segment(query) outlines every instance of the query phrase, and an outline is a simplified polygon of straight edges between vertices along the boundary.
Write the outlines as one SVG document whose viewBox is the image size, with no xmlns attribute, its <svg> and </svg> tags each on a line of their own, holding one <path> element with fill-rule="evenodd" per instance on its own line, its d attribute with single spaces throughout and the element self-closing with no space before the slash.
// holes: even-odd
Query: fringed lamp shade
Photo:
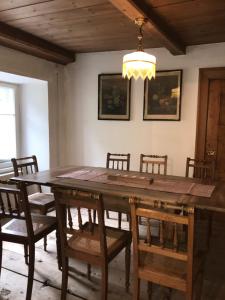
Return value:
<svg viewBox="0 0 225 300">
<path fill-rule="evenodd" d="M 155 78 L 156 66 L 156 60 L 155 56 L 149 54 L 143 51 L 138 51 L 128 54 L 123 57 L 123 69 L 122 71 L 124 79 L 126 77 L 129 79 L 134 76 L 135 80 L 141 77 L 143 80 L 147 78 L 150 80 L 152 77 Z"/>
</svg>

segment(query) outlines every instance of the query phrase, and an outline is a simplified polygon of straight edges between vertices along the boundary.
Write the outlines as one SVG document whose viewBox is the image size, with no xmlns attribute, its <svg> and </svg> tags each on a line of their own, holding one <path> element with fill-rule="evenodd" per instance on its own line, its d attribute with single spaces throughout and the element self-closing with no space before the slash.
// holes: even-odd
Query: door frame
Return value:
<svg viewBox="0 0 225 300">
<path fill-rule="evenodd" d="M 200 68 L 199 71 L 199 88 L 198 99 L 197 120 L 196 133 L 195 154 L 195 158 L 197 159 L 201 159 L 201 160 L 205 159 L 206 134 L 207 133 L 208 105 L 209 99 L 208 95 L 209 85 L 210 80 L 223 79 L 225 79 L 225 67 L 216 67 L 214 68 Z"/>
</svg>

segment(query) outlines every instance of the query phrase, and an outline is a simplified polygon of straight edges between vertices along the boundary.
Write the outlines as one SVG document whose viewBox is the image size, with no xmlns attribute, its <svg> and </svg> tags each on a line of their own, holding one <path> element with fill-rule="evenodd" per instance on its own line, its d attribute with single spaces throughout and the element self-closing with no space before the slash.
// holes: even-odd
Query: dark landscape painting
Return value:
<svg viewBox="0 0 225 300">
<path fill-rule="evenodd" d="M 155 79 L 145 81 L 144 104 L 144 120 L 180 120 L 181 95 L 181 90 L 182 70 L 176 70 L 172 71 L 158 71 Z"/>
<path fill-rule="evenodd" d="M 98 119 L 107 120 L 129 120 L 130 116 L 130 81 L 126 79 L 122 78 L 122 74 L 100 74 L 99 77 L 98 88 L 99 86 L 98 97 Z"/>
</svg>

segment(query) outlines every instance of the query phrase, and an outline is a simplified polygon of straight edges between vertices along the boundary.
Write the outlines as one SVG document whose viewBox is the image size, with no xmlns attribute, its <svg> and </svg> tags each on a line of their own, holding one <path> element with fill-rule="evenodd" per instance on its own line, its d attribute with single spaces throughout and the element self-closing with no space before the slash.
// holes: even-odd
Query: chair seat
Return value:
<svg viewBox="0 0 225 300">
<path fill-rule="evenodd" d="M 47 209 L 52 207 L 56 205 L 55 204 L 54 197 L 52 193 L 44 193 L 36 192 L 38 193 L 34 193 L 28 196 L 28 200 L 31 206 L 46 206 L 47 208 Z"/>
<path fill-rule="evenodd" d="M 42 215 L 38 215 L 34 214 L 33 216 L 32 214 L 32 221 L 35 239 L 36 241 L 40 239 L 47 234 L 57 228 L 57 219 L 54 217 Z M 27 239 L 28 237 L 26 222 L 25 220 L 21 219 L 12 219 L 3 226 L 2 225 L 1 233 L 2 237 L 7 236 L 13 235 L 14 236 L 18 236 L 18 239 L 22 238 Z"/>
<path fill-rule="evenodd" d="M 98 224 L 91 224 L 88 222 L 84 224 L 84 230 L 89 226 L 93 226 L 93 234 L 89 234 L 91 235 L 87 237 L 82 236 L 82 237 L 73 235 L 68 241 L 68 244 L 71 249 L 81 252 L 84 252 L 94 256 L 99 256 L 101 255 L 100 250 L 100 245 L 99 236 L 98 238 L 99 231 Z M 115 252 L 118 253 L 117 249 L 118 250 L 122 249 L 127 242 L 127 241 L 131 240 L 131 233 L 127 231 L 115 228 L 105 226 L 106 236 L 107 248 L 107 252 L 109 257 L 115 253 Z"/>
<path fill-rule="evenodd" d="M 155 254 L 149 253 L 144 253 L 140 255 L 140 266 L 138 271 L 140 278 L 147 280 L 151 282 L 172 288 L 174 288 L 182 291 L 186 291 L 187 269 L 187 263 L 184 261 L 178 260 L 171 258 Z"/>
</svg>

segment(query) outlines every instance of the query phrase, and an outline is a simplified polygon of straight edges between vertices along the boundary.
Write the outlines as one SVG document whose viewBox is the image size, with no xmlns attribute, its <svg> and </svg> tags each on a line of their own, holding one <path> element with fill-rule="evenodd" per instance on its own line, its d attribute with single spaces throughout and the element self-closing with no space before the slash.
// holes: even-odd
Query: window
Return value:
<svg viewBox="0 0 225 300">
<path fill-rule="evenodd" d="M 7 167 L 8 165 L 7 161 L 10 161 L 11 157 L 16 157 L 16 126 L 15 91 L 15 87 L 13 86 L 2 84 L 0 82 L 0 169 Z"/>
</svg>

